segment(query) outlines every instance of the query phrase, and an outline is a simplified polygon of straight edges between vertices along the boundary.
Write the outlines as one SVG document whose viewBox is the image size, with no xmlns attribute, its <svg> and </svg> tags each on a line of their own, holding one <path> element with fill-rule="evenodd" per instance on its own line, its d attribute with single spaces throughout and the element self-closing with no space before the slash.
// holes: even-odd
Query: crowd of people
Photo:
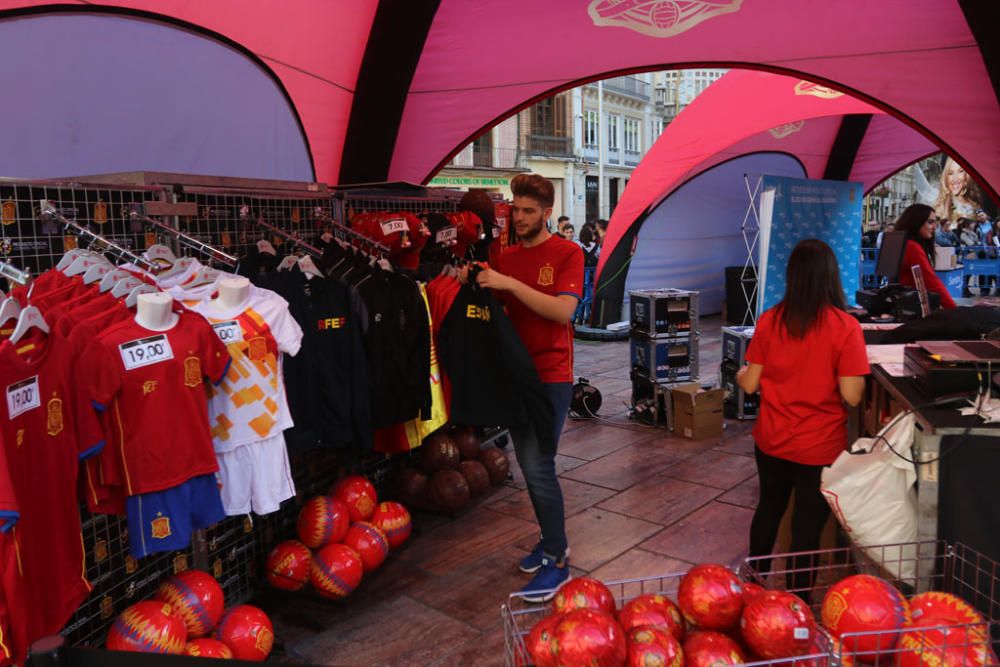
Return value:
<svg viewBox="0 0 1000 667">
<path fill-rule="evenodd" d="M 607 230 L 608 221 L 604 219 L 598 219 L 594 221 L 589 221 L 583 224 L 576 238 L 574 238 L 575 228 L 568 216 L 563 215 L 558 218 L 556 228 L 556 233 L 565 239 L 575 242 L 583 250 L 585 267 L 596 267 L 605 235 Z"/>
</svg>

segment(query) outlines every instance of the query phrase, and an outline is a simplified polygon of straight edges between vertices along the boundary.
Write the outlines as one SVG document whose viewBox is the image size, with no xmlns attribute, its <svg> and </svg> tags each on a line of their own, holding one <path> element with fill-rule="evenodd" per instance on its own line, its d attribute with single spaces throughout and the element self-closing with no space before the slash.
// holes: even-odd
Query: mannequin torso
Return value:
<svg viewBox="0 0 1000 667">
<path fill-rule="evenodd" d="M 137 299 L 137 310 L 135 318 L 136 323 L 145 328 L 152 331 L 166 331 L 175 326 L 179 318 L 172 310 L 173 299 L 169 294 L 158 292 L 139 295 Z"/>
</svg>

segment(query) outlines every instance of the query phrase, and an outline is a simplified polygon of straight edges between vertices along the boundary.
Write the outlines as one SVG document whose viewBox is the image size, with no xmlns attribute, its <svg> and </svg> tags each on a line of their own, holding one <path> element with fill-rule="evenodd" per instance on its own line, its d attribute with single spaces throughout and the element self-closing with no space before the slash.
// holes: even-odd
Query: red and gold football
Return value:
<svg viewBox="0 0 1000 667">
<path fill-rule="evenodd" d="M 722 667 L 728 665 L 738 665 L 746 662 L 745 654 L 737 643 L 731 638 L 724 634 L 710 631 L 701 631 L 690 634 L 683 644 L 683 651 L 685 659 L 685 667 Z"/>
<path fill-rule="evenodd" d="M 743 601 L 745 607 L 748 604 L 758 595 L 766 591 L 766 589 L 762 586 L 751 582 L 747 582 L 741 582 L 744 590 Z"/>
<path fill-rule="evenodd" d="M 724 566 L 715 564 L 703 564 L 694 567 L 684 576 L 680 584 L 677 597 L 679 606 L 687 622 L 704 630 L 726 631 L 735 627 L 739 621 L 743 603 L 743 588 L 741 582 L 733 572 Z"/>
<path fill-rule="evenodd" d="M 981 625 L 983 633 L 987 632 L 988 628 L 983 617 L 972 605 L 957 596 L 942 592 L 932 591 L 915 595 L 909 599 L 909 606 L 912 622 L 916 624 L 930 618 L 941 621 L 935 625 L 961 625 L 973 623 Z"/>
<path fill-rule="evenodd" d="M 386 536 L 390 549 L 397 549 L 408 539 L 412 531 L 412 521 L 410 513 L 405 506 L 398 502 L 388 501 L 380 503 L 372 516 L 371 523 L 380 529 Z"/>
<path fill-rule="evenodd" d="M 627 647 L 626 667 L 647 667 L 654 665 L 661 667 L 684 667 L 684 655 L 681 644 L 671 633 L 657 628 L 639 626 L 626 631 Z"/>
<path fill-rule="evenodd" d="M 616 608 L 614 597 L 610 590 L 602 583 L 595 579 L 587 577 L 581 577 L 567 582 L 560 587 L 553 601 L 553 609 L 559 615 L 576 609 L 593 608 L 614 615 Z"/>
<path fill-rule="evenodd" d="M 225 605 L 223 590 L 214 577 L 207 573 L 199 570 L 187 570 L 172 576 L 162 582 L 154 594 L 155 599 L 168 603 L 185 624 L 189 638 L 198 638 L 206 636 L 213 630 L 223 613 Z"/>
<path fill-rule="evenodd" d="M 873 662 L 880 653 L 893 650 L 899 637 L 898 631 L 909 623 L 909 610 L 907 601 L 892 585 L 875 576 L 861 574 L 847 577 L 832 585 L 824 598 L 821 611 L 822 622 L 834 635 L 842 640 L 844 650 L 855 654 L 862 661 Z M 855 636 L 849 633 L 876 633 Z"/>
<path fill-rule="evenodd" d="M 346 597 L 355 589 L 362 579 L 364 568 L 361 558 L 354 550 L 344 544 L 332 544 L 325 547 L 314 554 L 311 575 L 311 580 L 314 587 L 322 596 L 332 599 Z"/>
<path fill-rule="evenodd" d="M 997 660 L 991 649 L 987 636 L 979 626 L 951 627 L 934 627 L 942 625 L 939 620 L 925 617 L 909 626 L 901 633 L 896 650 L 896 667 L 977 667 L 981 665 L 996 664 Z"/>
<path fill-rule="evenodd" d="M 627 631 L 635 627 L 648 626 L 667 631 L 675 637 L 678 641 L 683 642 L 685 635 L 685 622 L 679 609 L 675 603 L 664 595 L 660 594 L 644 594 L 624 604 L 618 614 L 618 619 L 623 629 Z"/>
<path fill-rule="evenodd" d="M 378 503 L 376 490 L 372 483 L 364 477 L 359 475 L 351 475 L 336 482 L 330 491 L 329 495 L 338 498 L 346 504 L 349 510 L 351 522 L 366 521 L 371 517 Z"/>
<path fill-rule="evenodd" d="M 371 572 L 378 568 L 385 560 L 389 552 L 389 545 L 386 537 L 379 528 L 369 522 L 362 521 L 352 524 L 342 543 L 351 548 L 360 556 L 365 573 Z"/>
<path fill-rule="evenodd" d="M 558 657 L 553 651 L 554 629 L 562 617 L 557 614 L 552 614 L 537 622 L 526 638 L 525 642 L 527 650 L 536 667 L 556 667 L 558 663 Z"/>
<path fill-rule="evenodd" d="M 627 655 L 627 647 L 624 634 L 617 622 L 610 614 L 594 609 L 576 609 L 560 615 L 560 620 L 554 631 L 555 652 L 558 657 L 558 665 L 587 665 L 591 667 L 621 667 Z"/>
<path fill-rule="evenodd" d="M 186 646 L 184 650 L 185 654 L 190 656 L 219 659 L 233 659 L 233 654 L 230 648 L 220 641 L 209 638 L 201 638 L 190 641 Z"/>
<path fill-rule="evenodd" d="M 187 641 L 187 631 L 183 620 L 167 603 L 160 601 L 141 601 L 127 608 L 117 617 L 110 628 L 106 644 L 107 650 L 173 654 L 182 654 Z"/>
<path fill-rule="evenodd" d="M 350 509 L 341 499 L 328 496 L 319 496 L 310 499 L 303 506 L 299 513 L 297 525 L 297 531 L 301 542 L 311 549 L 317 549 L 330 544 L 341 542 L 346 534 L 350 524 Z"/>
<path fill-rule="evenodd" d="M 272 649 L 274 639 L 273 626 L 268 616 L 259 608 L 249 605 L 238 605 L 226 611 L 213 637 L 226 645 L 232 652 L 234 659 L 259 662 L 266 660 Z"/>
<path fill-rule="evenodd" d="M 816 635 L 815 618 L 807 604 L 797 596 L 791 593 L 779 591 L 767 591 L 757 595 L 743 610 L 740 621 L 740 628 L 743 640 L 751 651 L 761 658 L 770 659 L 786 658 L 809 653 L 812 648 Z"/>
<path fill-rule="evenodd" d="M 299 591 L 309 583 L 312 557 L 311 551 L 302 543 L 296 540 L 287 540 L 276 545 L 269 554 L 266 561 L 266 579 L 273 588 L 290 591 Z"/>
</svg>

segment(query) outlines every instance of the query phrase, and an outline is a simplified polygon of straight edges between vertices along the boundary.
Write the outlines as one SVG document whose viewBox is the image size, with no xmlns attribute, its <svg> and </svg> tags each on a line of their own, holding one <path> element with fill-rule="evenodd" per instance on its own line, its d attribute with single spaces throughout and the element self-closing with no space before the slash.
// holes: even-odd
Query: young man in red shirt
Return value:
<svg viewBox="0 0 1000 667">
<path fill-rule="evenodd" d="M 506 306 L 509 318 L 533 360 L 546 393 L 554 409 L 554 442 L 558 442 L 571 400 L 573 365 L 573 329 L 571 321 L 581 296 L 583 276 L 583 254 L 578 245 L 548 231 L 546 224 L 552 213 L 555 189 L 550 181 L 538 175 L 521 174 L 510 183 L 513 194 L 512 221 L 520 243 L 504 250 L 497 268 L 482 270 L 477 277 L 478 285 L 495 290 Z M 568 548 L 565 527 L 563 498 L 555 467 L 555 448 L 543 448 L 531 425 L 511 430 L 516 456 L 524 476 L 541 532 L 541 539 L 532 552 L 521 561 L 520 570 L 536 575 L 523 590 L 528 601 L 541 602 L 554 598 L 554 590 L 569 579 Z"/>
</svg>

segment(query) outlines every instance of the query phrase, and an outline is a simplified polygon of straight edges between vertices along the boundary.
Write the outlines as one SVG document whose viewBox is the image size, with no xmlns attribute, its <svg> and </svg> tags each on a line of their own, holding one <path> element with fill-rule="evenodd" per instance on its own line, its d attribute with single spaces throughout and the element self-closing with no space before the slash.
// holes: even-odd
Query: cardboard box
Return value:
<svg viewBox="0 0 1000 667">
<path fill-rule="evenodd" d="M 935 270 L 940 271 L 953 269 L 957 267 L 957 258 L 954 247 L 935 246 Z"/>
<path fill-rule="evenodd" d="M 723 388 L 704 390 L 695 382 L 672 387 L 671 394 L 673 404 L 674 432 L 688 438 L 698 440 L 722 435 L 723 427 L 723 404 L 725 392 Z"/>
</svg>

